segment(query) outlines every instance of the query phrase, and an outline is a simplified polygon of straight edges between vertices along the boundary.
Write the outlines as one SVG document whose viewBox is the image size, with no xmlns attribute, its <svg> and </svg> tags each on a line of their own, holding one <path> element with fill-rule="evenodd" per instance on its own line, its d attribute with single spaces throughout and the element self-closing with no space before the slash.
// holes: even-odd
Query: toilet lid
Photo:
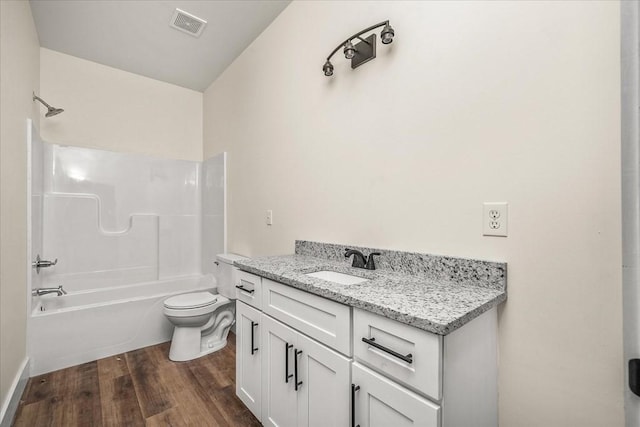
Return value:
<svg viewBox="0 0 640 427">
<path fill-rule="evenodd" d="M 218 300 L 217 296 L 207 292 L 198 292 L 194 293 L 183 294 L 171 297 L 164 301 L 164 307 L 172 309 L 182 309 L 199 308 L 214 304 Z"/>
</svg>

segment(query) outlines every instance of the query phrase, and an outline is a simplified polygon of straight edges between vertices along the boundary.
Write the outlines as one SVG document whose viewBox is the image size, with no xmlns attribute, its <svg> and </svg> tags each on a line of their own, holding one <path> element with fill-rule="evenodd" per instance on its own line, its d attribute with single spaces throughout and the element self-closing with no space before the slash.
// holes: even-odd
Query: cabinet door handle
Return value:
<svg viewBox="0 0 640 427">
<path fill-rule="evenodd" d="M 360 386 L 358 386 L 352 383 L 351 386 L 351 427 L 359 427 L 361 426 L 355 424 L 355 393 L 360 390 Z"/>
<path fill-rule="evenodd" d="M 289 365 L 289 349 L 293 347 L 293 345 L 286 342 L 285 343 L 285 383 L 288 383 L 289 379 L 294 375 L 289 373 L 288 369 Z"/>
<path fill-rule="evenodd" d="M 368 338 L 362 337 L 362 341 L 393 356 L 402 360 L 408 363 L 413 363 L 413 357 L 411 353 L 407 354 L 408 355 L 403 355 L 395 351 L 375 342 L 375 338 Z"/>
<path fill-rule="evenodd" d="M 250 294 L 252 294 L 256 291 L 245 288 L 241 285 L 236 285 L 235 287 L 240 290 Z"/>
<path fill-rule="evenodd" d="M 629 374 L 629 386 L 631 390 L 635 395 L 640 396 L 640 359 L 630 359 L 628 364 Z"/>
<path fill-rule="evenodd" d="M 255 327 L 259 326 L 258 325 L 258 323 L 251 321 L 251 355 L 252 355 L 259 350 L 259 349 L 255 347 L 254 342 L 254 333 Z"/>
<path fill-rule="evenodd" d="M 300 387 L 303 383 L 302 381 L 298 381 L 298 356 L 302 354 L 304 352 L 301 350 L 294 349 L 294 376 L 295 374 L 294 381 L 294 385 L 295 391 L 298 391 Z"/>
</svg>

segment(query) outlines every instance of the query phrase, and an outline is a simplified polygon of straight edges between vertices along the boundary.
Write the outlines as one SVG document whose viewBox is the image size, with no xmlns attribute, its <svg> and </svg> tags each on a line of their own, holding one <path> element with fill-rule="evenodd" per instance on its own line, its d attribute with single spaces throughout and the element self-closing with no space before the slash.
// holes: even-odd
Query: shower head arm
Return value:
<svg viewBox="0 0 640 427">
<path fill-rule="evenodd" d="M 33 97 L 33 101 L 38 101 L 44 105 L 48 110 L 46 114 L 45 113 L 45 117 L 51 117 L 61 113 L 65 111 L 64 110 L 60 108 L 56 108 L 51 106 L 47 103 L 41 98 L 35 95 L 35 92 L 32 92 Z"/>
<path fill-rule="evenodd" d="M 49 109 L 50 109 L 54 108 L 52 107 L 42 99 L 39 97 L 34 94 L 36 93 L 33 93 L 33 101 L 37 100 L 43 104 L 43 105 Z"/>
</svg>

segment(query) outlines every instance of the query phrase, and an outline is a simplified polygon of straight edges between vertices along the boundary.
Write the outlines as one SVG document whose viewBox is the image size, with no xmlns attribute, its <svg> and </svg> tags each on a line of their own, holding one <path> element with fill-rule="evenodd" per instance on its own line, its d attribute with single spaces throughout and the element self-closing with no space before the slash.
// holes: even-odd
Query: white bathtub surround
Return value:
<svg viewBox="0 0 640 427">
<path fill-rule="evenodd" d="M 205 253 L 224 248 L 225 155 L 221 154 L 204 163 L 43 143 L 34 130 L 32 139 L 31 180 L 32 201 L 31 234 L 32 258 L 59 259 L 55 266 L 32 272 L 32 289 L 62 286 L 70 294 L 62 296 L 48 295 L 31 299 L 31 314 L 28 335 L 31 374 L 35 375 L 169 340 L 173 329 L 162 313 L 162 301 L 171 295 L 205 289 L 216 289 L 212 269 L 202 273 L 203 200 L 207 201 L 207 213 L 212 214 L 219 225 L 207 228 Z"/>
<path fill-rule="evenodd" d="M 32 222 L 34 257 L 39 253 L 43 259 L 60 260 L 55 267 L 43 270 L 35 279 L 39 281 L 37 287 L 62 284 L 67 291 L 80 292 L 95 288 L 119 286 L 168 278 L 189 276 L 203 272 L 201 265 L 203 259 L 212 263 L 215 254 L 224 251 L 225 153 L 203 162 L 164 159 L 149 156 L 41 143 L 40 155 L 33 158 L 34 193 Z M 205 273 L 214 271 L 208 266 Z M 206 239 L 202 239 L 204 228 Z"/>
<path fill-rule="evenodd" d="M 227 244 L 226 227 L 226 162 L 227 158 L 226 153 L 223 153 L 204 161 L 202 165 L 202 178 L 201 182 L 202 196 L 202 273 L 210 273 L 215 271 L 216 264 L 214 264 L 217 254 L 226 253 Z"/>
<path fill-rule="evenodd" d="M 44 159 L 43 258 L 60 259 L 57 267 L 43 271 L 44 283 L 60 283 L 71 291 L 83 291 L 88 288 L 116 286 L 166 278 L 200 274 L 201 246 L 201 162 L 164 159 L 148 156 L 45 144 Z"/>
<path fill-rule="evenodd" d="M 73 293 L 60 297 L 51 295 L 35 298 L 36 302 L 32 311 L 30 327 L 31 357 L 31 376 L 37 375 L 170 340 L 173 329 L 163 314 L 163 301 L 172 295 L 199 290 L 207 290 L 215 292 L 215 281 L 211 275 L 201 275 L 185 278 L 164 280 L 119 287 L 96 289 L 92 291 Z"/>
<path fill-rule="evenodd" d="M 31 261 L 35 260 L 38 254 L 43 254 L 43 245 L 42 232 L 44 179 L 43 175 L 44 145 L 38 134 L 37 130 L 29 119 L 28 124 L 29 132 L 28 137 L 30 141 L 28 145 L 28 154 L 30 158 L 28 160 L 28 172 L 30 195 L 30 199 L 28 202 L 28 217 L 30 217 L 30 224 L 27 239 L 29 248 L 28 252 Z M 30 269 L 28 276 L 30 278 L 31 288 L 36 288 L 41 287 L 41 283 L 42 275 L 37 274 L 34 269 Z"/>
</svg>

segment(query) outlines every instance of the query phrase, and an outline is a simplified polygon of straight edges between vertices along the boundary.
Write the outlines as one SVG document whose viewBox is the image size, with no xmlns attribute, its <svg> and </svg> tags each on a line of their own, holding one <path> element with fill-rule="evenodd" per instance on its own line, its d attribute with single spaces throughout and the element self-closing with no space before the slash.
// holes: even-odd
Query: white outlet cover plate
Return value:
<svg viewBox="0 0 640 427">
<path fill-rule="evenodd" d="M 490 236 L 507 237 L 508 233 L 508 202 L 485 202 L 483 205 L 483 236 Z"/>
</svg>

